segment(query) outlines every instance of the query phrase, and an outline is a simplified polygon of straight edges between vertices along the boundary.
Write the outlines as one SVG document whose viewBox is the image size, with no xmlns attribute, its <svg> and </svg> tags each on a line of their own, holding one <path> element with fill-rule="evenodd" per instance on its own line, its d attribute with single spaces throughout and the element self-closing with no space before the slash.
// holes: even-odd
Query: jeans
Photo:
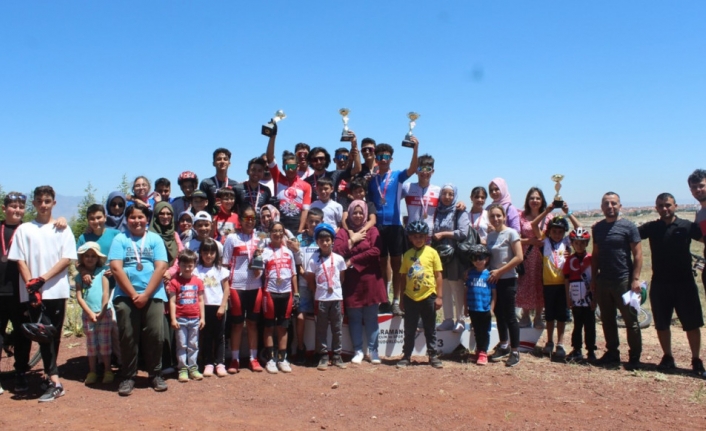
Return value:
<svg viewBox="0 0 706 431">
<path fill-rule="evenodd" d="M 496 318 L 499 338 L 501 342 L 507 342 L 509 337 L 511 349 L 515 349 L 519 348 L 520 340 L 520 335 L 519 324 L 515 310 L 516 306 L 517 278 L 510 278 L 508 279 L 500 279 L 496 286 L 496 302 L 494 311 Z"/>
<path fill-rule="evenodd" d="M 354 352 L 363 351 L 363 341 L 362 337 L 363 331 L 363 325 L 365 328 L 365 333 L 367 340 L 368 353 L 378 350 L 378 336 L 379 332 L 378 317 L 378 312 L 379 304 L 355 308 L 347 308 L 349 329 Z"/>
<path fill-rule="evenodd" d="M 624 320 L 626 327 L 630 358 L 640 358 L 642 347 L 641 330 L 637 321 L 635 309 L 623 303 L 622 295 L 630 289 L 630 283 L 628 279 L 618 281 L 610 280 L 605 280 L 598 277 L 596 284 L 596 295 L 597 303 L 600 308 L 602 325 L 607 348 L 608 352 L 619 355 L 619 338 L 616 317 L 619 309 Z"/>
<path fill-rule="evenodd" d="M 162 366 L 161 362 L 163 338 L 164 302 L 159 299 L 150 298 L 143 308 L 137 308 L 129 298 L 119 295 L 114 302 L 114 307 L 117 314 L 122 362 L 121 370 L 123 377 L 131 379 L 137 374 L 138 366 L 138 346 L 145 361 L 145 366 L 150 376 L 157 375 L 161 372 Z"/>
<path fill-rule="evenodd" d="M 328 354 L 327 341 L 327 331 L 330 323 L 332 335 L 331 349 L 335 355 L 340 355 L 342 348 L 342 325 L 343 321 L 342 310 L 342 301 L 339 300 L 335 301 L 318 301 L 316 320 L 316 352 L 320 354 Z"/>
<path fill-rule="evenodd" d="M 63 326 L 65 315 L 66 299 L 50 299 L 42 301 L 43 307 L 44 323 L 49 322 L 57 329 L 58 333 L 53 342 L 47 343 L 39 343 L 40 351 L 44 367 L 44 371 L 47 376 L 58 375 L 57 358 L 63 331 Z M 42 312 L 41 308 L 37 308 L 28 306 L 31 322 L 37 322 L 40 314 Z"/>
<path fill-rule="evenodd" d="M 197 367 L 197 362 L 199 346 L 199 330 L 200 318 L 189 318 L 177 317 L 176 320 L 180 327 L 176 330 L 176 343 L 178 370 Z"/>
<path fill-rule="evenodd" d="M 403 294 L 403 298 L 405 315 L 404 320 L 404 340 L 403 351 L 404 357 L 410 357 L 414 348 L 418 321 L 421 316 L 427 345 L 427 354 L 430 358 L 436 355 L 436 315 L 435 302 L 437 295 L 433 294 L 428 297 L 420 301 L 416 301 Z"/>
<path fill-rule="evenodd" d="M 490 337 L 490 333 L 492 322 L 491 312 L 489 311 L 484 312 L 480 311 L 469 311 L 470 317 L 476 345 L 476 352 L 487 352 L 489 347 Z"/>
</svg>

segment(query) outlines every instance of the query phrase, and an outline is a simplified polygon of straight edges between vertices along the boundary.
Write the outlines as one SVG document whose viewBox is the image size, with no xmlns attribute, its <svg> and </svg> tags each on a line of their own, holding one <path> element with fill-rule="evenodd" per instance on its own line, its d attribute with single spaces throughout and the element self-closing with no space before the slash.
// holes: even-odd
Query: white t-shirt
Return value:
<svg viewBox="0 0 706 431">
<path fill-rule="evenodd" d="M 293 253 L 287 248 L 283 246 L 275 250 L 269 246 L 264 249 L 262 256 L 265 264 L 265 284 L 267 291 L 274 293 L 285 293 L 292 291 L 292 278 L 296 273 L 296 268 Z"/>
<path fill-rule="evenodd" d="M 223 299 L 223 288 L 222 281 L 228 279 L 229 273 L 227 269 L 223 267 L 217 268 L 215 266 L 211 267 L 203 267 L 202 265 L 198 265 L 194 273 L 202 281 L 204 288 L 204 293 L 205 305 L 209 305 L 220 306 Z"/>
<path fill-rule="evenodd" d="M 315 300 L 320 301 L 333 301 L 342 300 L 342 289 L 340 281 L 341 272 L 346 270 L 346 266 L 344 258 L 337 254 L 332 252 L 330 256 L 324 258 L 320 255 L 320 251 L 317 251 L 308 262 L 306 269 L 306 273 L 314 273 L 316 282 Z M 329 286 L 334 289 L 329 293 Z"/>
<path fill-rule="evenodd" d="M 62 259 L 77 260 L 76 243 L 72 231 L 68 228 L 57 230 L 52 223 L 42 224 L 33 221 L 20 225 L 16 230 L 8 256 L 9 260 L 24 261 L 30 270 L 31 278 L 39 277 L 48 271 Z M 41 290 L 43 299 L 67 299 L 70 295 L 70 287 L 67 267 L 57 275 L 46 281 Z M 27 302 L 29 298 L 24 279 L 20 276 L 19 283 L 20 302 Z"/>
<path fill-rule="evenodd" d="M 230 277 L 231 289 L 244 290 L 253 290 L 262 287 L 262 282 L 260 277 L 255 277 L 255 272 L 249 268 L 252 259 L 260 241 L 256 231 L 254 234 L 247 234 L 239 232 L 228 235 L 225 242 L 222 263 L 230 268 Z"/>
<path fill-rule="evenodd" d="M 469 220 L 471 227 L 473 227 L 479 235 L 481 240 L 485 241 L 487 239 L 489 222 L 487 210 L 483 209 L 481 213 L 469 213 Z"/>
<path fill-rule="evenodd" d="M 330 200 L 328 202 L 324 203 L 319 200 L 315 200 L 311 205 L 311 208 L 318 208 L 322 210 L 324 215 L 323 218 L 323 222 L 327 223 L 334 227 L 340 227 L 342 223 L 343 207 L 337 202 Z"/>
<path fill-rule="evenodd" d="M 194 237 L 194 238 L 191 239 L 184 243 L 184 247 L 195 252 L 198 256 L 199 249 L 201 244 L 201 241 L 200 241 Z M 222 245 L 219 241 L 213 240 L 216 242 L 219 252 L 219 253 L 222 257 L 223 254 L 223 243 Z"/>
<path fill-rule="evenodd" d="M 425 188 L 420 187 L 418 183 L 404 183 L 402 187 L 402 196 L 406 203 L 408 216 L 408 223 L 420 220 L 425 221 L 429 227 L 429 235 L 431 236 L 434 224 L 434 215 L 439 203 L 441 190 L 439 186 L 431 185 Z M 426 217 L 423 216 L 426 212 Z"/>
</svg>

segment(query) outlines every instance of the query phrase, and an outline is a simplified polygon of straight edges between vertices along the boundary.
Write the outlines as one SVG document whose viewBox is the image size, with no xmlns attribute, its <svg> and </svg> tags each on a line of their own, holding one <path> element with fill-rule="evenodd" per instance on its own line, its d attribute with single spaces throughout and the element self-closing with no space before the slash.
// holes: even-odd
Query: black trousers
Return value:
<svg viewBox="0 0 706 431">
<path fill-rule="evenodd" d="M 29 371 L 28 365 L 31 346 L 31 340 L 24 336 L 22 332 L 22 324 L 29 322 L 28 315 L 25 314 L 27 307 L 27 303 L 20 303 L 18 296 L 2 296 L 0 299 L 0 332 L 4 335 L 7 327 L 7 323 L 11 322 L 13 329 L 14 359 L 14 367 L 17 373 L 23 373 Z M 3 337 L 0 335 L 0 349 L 3 349 Z"/>
<path fill-rule="evenodd" d="M 574 326 L 571 338 L 573 348 L 577 350 L 581 349 L 582 345 L 582 335 L 585 334 L 585 346 L 588 351 L 593 351 L 597 350 L 596 345 L 596 327 L 595 312 L 589 307 L 572 307 L 572 311 L 574 322 Z"/>
<path fill-rule="evenodd" d="M 61 341 L 65 316 L 66 299 L 48 299 L 42 301 L 44 308 L 43 314 L 45 322 L 48 320 L 58 331 L 58 335 L 53 342 L 47 343 L 40 343 L 40 351 L 43 363 L 45 375 L 49 376 L 58 375 L 57 358 Z M 42 311 L 41 307 L 34 307 L 28 306 L 30 318 L 33 322 L 37 322 Z"/>
<path fill-rule="evenodd" d="M 199 338 L 199 350 L 202 356 L 204 366 L 205 365 L 225 364 L 225 330 L 226 314 L 219 320 L 217 314 L 219 306 L 215 305 L 205 305 L 204 309 L 205 327 L 200 331 Z"/>
<path fill-rule="evenodd" d="M 491 311 L 482 312 L 470 311 L 469 312 L 471 320 L 471 325 L 473 330 L 476 343 L 476 352 L 487 352 L 489 347 L 490 337 L 490 332 L 492 321 Z"/>
<path fill-rule="evenodd" d="M 509 338 L 511 348 L 515 349 L 519 348 L 520 340 L 520 333 L 519 324 L 515 310 L 516 306 L 517 278 L 511 278 L 509 279 L 500 279 L 496 286 L 496 293 L 497 297 L 494 311 L 497 323 L 499 339 L 506 342 Z"/>
<path fill-rule="evenodd" d="M 436 310 L 434 305 L 437 295 L 433 294 L 428 297 L 420 301 L 416 301 L 403 294 L 404 308 L 405 313 L 404 322 L 404 338 L 403 353 L 405 357 L 411 356 L 414 348 L 418 321 L 421 317 L 427 345 L 427 355 L 431 357 L 436 355 Z"/>
</svg>

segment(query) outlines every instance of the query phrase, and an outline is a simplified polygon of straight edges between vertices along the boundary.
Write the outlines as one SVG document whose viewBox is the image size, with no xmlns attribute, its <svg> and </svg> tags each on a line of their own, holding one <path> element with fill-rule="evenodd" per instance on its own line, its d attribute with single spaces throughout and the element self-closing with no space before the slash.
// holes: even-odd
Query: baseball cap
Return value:
<svg viewBox="0 0 706 431">
<path fill-rule="evenodd" d="M 197 190 L 193 192 L 191 196 L 193 200 L 193 198 L 197 198 L 208 199 L 208 197 L 205 192 L 204 192 L 201 190 Z"/>
<path fill-rule="evenodd" d="M 196 224 L 196 222 L 201 221 L 207 221 L 211 222 L 212 218 L 210 214 L 205 211 L 198 211 L 193 218 L 193 223 Z"/>
</svg>

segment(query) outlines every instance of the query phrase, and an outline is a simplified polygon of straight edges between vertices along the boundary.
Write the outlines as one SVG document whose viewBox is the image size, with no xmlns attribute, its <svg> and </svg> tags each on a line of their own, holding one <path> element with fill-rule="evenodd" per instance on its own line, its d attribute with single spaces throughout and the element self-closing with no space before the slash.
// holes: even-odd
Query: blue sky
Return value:
<svg viewBox="0 0 706 431">
<path fill-rule="evenodd" d="M 234 153 L 231 178 L 245 179 L 246 160 L 265 151 L 266 141 L 259 128 L 279 108 L 289 115 L 281 124 L 277 152 L 301 142 L 337 149 L 342 126 L 338 108 L 350 108 L 350 126 L 360 137 L 369 136 L 396 147 L 394 167 L 406 167 L 411 151 L 399 145 L 407 129 L 407 111 L 421 112 L 415 133 L 421 141 L 420 152 L 430 152 L 437 160 L 434 184 L 456 183 L 464 200 L 472 188 L 500 175 L 507 179 L 515 204 L 521 206 L 528 187 L 537 185 L 553 196 L 551 174 L 565 173 L 563 197 L 579 206 L 596 206 L 603 192 L 615 189 L 626 203 L 650 203 L 659 192 L 670 191 L 683 203 L 693 203 L 685 179 L 694 168 L 706 168 L 698 150 L 706 141 L 706 2 L 609 1 L 580 2 L 516 1 L 271 1 L 265 2 L 207 2 L 163 1 L 141 2 L 50 1 L 0 2 L 0 139 L 3 164 L 0 180 L 3 189 L 28 191 L 38 184 L 52 184 L 61 195 L 82 195 L 88 180 L 105 196 L 119 184 L 122 175 L 175 178 L 181 170 L 194 170 L 200 178 L 212 176 L 211 150 L 224 145 Z"/>
</svg>

